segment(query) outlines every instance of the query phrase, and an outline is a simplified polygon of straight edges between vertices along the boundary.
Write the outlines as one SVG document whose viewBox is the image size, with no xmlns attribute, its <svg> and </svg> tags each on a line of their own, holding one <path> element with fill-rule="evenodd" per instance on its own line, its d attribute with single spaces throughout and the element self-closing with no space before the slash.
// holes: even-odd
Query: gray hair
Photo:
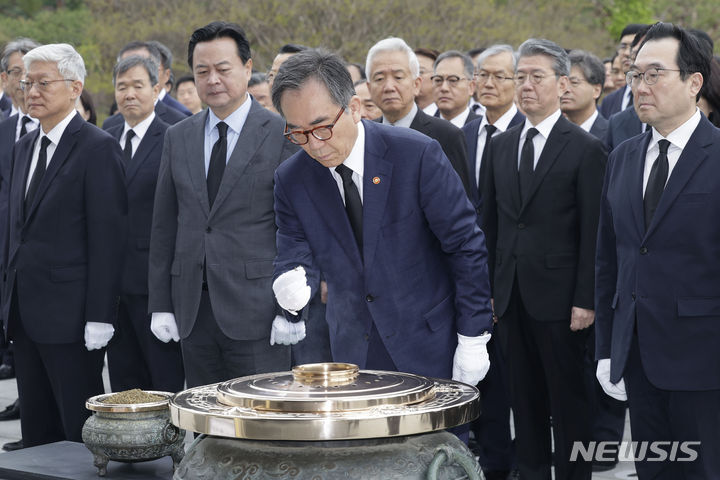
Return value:
<svg viewBox="0 0 720 480">
<path fill-rule="evenodd" d="M 267 74 L 259 72 L 255 72 L 257 73 L 252 73 L 252 74 L 248 82 L 248 87 L 252 87 L 263 83 L 267 83 L 266 75 Z"/>
<path fill-rule="evenodd" d="M 7 72 L 9 65 L 9 58 L 12 54 L 17 53 L 24 55 L 35 48 L 41 45 L 40 44 L 31 39 L 23 37 L 19 37 L 8 43 L 3 50 L 2 56 L 0 59 L 0 71 Z"/>
<path fill-rule="evenodd" d="M 539 39 L 531 38 L 522 43 L 518 50 L 518 59 L 528 56 L 544 55 L 550 57 L 553 61 L 553 71 L 557 77 L 564 76 L 568 76 L 570 71 L 570 63 L 567 52 L 557 44 L 551 41 L 544 39 Z"/>
<path fill-rule="evenodd" d="M 472 58 L 468 55 L 464 53 L 457 50 L 450 50 L 440 54 L 435 61 L 433 65 L 433 69 L 436 70 L 439 63 L 445 59 L 454 58 L 458 58 L 462 61 L 464 68 L 465 72 L 469 79 L 473 78 L 475 73 Z"/>
<path fill-rule="evenodd" d="M 369 49 L 367 56 L 365 70 L 368 78 L 372 76 L 371 68 L 372 62 L 377 54 L 387 52 L 401 52 L 406 54 L 408 61 L 410 72 L 413 79 L 420 77 L 419 76 L 419 62 L 416 55 L 403 39 L 395 37 L 389 37 L 378 42 Z"/>
<path fill-rule="evenodd" d="M 337 55 L 323 49 L 309 49 L 297 53 L 288 58 L 281 66 L 274 80 L 272 90 L 272 101 L 275 108 L 280 114 L 284 116 L 280 105 L 283 94 L 289 90 L 299 90 L 309 81 L 314 79 L 326 87 L 333 102 L 340 107 L 347 108 L 352 97 L 355 93 L 351 77 L 342 59 Z"/>
<path fill-rule="evenodd" d="M 171 51 L 167 46 L 162 43 L 158 41 L 148 41 L 147 44 L 156 47 L 160 55 L 160 61 L 164 69 L 171 69 L 173 61 L 173 55 Z"/>
<path fill-rule="evenodd" d="M 518 55 L 511 45 L 503 44 L 496 44 L 491 46 L 486 49 L 478 56 L 476 64 L 479 71 L 484 61 L 490 57 L 498 55 L 504 53 L 508 53 L 511 55 L 512 63 L 512 71 L 514 72 L 517 66 Z"/>
<path fill-rule="evenodd" d="M 136 55 L 132 55 L 121 60 L 117 63 L 113 69 L 113 85 L 115 85 L 118 76 L 137 66 L 141 66 L 144 67 L 148 74 L 151 86 L 155 86 L 159 82 L 158 68 L 158 64 L 153 58 Z"/>
<path fill-rule="evenodd" d="M 579 67 L 582 71 L 585 78 L 589 84 L 603 86 L 605 81 L 605 69 L 603 63 L 598 57 L 593 54 L 583 50 L 572 50 L 568 56 L 571 64 L 571 68 L 575 66 Z"/>
<path fill-rule="evenodd" d="M 69 44 L 48 44 L 36 48 L 27 53 L 23 58 L 24 64 L 27 71 L 33 62 L 49 62 L 56 63 L 59 72 L 63 78 L 71 80 L 76 80 L 84 83 L 86 71 L 83 59 L 77 51 Z"/>
</svg>

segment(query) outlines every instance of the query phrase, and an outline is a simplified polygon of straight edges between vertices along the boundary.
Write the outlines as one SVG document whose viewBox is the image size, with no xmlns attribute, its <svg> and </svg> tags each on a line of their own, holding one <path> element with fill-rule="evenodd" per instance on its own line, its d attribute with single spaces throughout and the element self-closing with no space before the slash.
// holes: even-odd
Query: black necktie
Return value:
<svg viewBox="0 0 720 480">
<path fill-rule="evenodd" d="M 127 131 L 126 136 L 125 143 L 123 151 L 123 160 L 126 167 L 128 166 L 132 157 L 132 148 L 131 139 L 135 136 L 135 132 L 131 129 Z"/>
<path fill-rule="evenodd" d="M 526 134 L 526 138 L 521 151 L 519 170 L 519 181 L 521 201 L 525 199 L 529 193 L 532 184 L 532 180 L 534 172 L 534 147 L 532 139 L 535 135 L 539 133 L 537 129 L 531 127 Z"/>
<path fill-rule="evenodd" d="M 669 169 L 667 153 L 670 143 L 668 140 L 663 139 L 658 142 L 659 152 L 657 157 L 651 168 L 650 174 L 646 188 L 644 200 L 645 228 L 647 230 L 658 205 L 666 184 Z"/>
<path fill-rule="evenodd" d="M 219 137 L 213 146 L 211 154 L 207 177 L 207 182 L 208 196 L 211 208 L 217 195 L 224 172 L 226 164 L 227 150 L 227 133 L 228 125 L 223 122 L 219 122 L 217 126 Z"/>
<path fill-rule="evenodd" d="M 483 174 L 484 169 L 487 169 L 486 164 L 489 150 L 488 146 L 491 139 L 493 135 L 498 129 L 493 125 L 487 124 L 485 125 L 486 135 L 485 142 L 483 150 L 481 157 L 480 167 L 478 177 L 478 188 L 481 189 L 484 175 Z"/>
<path fill-rule="evenodd" d="M 41 140 L 41 146 L 39 151 L 38 160 L 29 185 L 26 195 L 24 208 L 26 215 L 32 204 L 33 200 L 39 186 L 45 173 L 47 164 L 47 147 L 51 142 L 48 137 L 43 136 Z"/>
<path fill-rule="evenodd" d="M 629 107 L 633 106 L 633 93 L 631 89 L 629 96 L 629 99 L 628 103 L 625 108 L 629 108 Z"/>
<path fill-rule="evenodd" d="M 354 234 L 361 253 L 362 255 L 362 204 L 357 187 L 352 180 L 353 171 L 342 163 L 336 167 L 336 172 L 340 174 L 343 184 L 346 211 Z"/>
<path fill-rule="evenodd" d="M 19 138 L 24 136 L 27 132 L 27 123 L 31 122 L 31 120 L 29 116 L 25 115 L 21 118 L 21 126 L 19 134 Z"/>
</svg>

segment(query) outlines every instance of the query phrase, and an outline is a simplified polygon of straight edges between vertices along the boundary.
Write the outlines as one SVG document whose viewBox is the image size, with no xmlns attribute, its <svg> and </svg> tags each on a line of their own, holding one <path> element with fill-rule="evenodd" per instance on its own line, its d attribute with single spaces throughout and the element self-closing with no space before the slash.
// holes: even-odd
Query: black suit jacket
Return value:
<svg viewBox="0 0 720 480">
<path fill-rule="evenodd" d="M 173 125 L 188 117 L 188 116 L 172 108 L 159 100 L 155 105 L 155 112 L 162 120 L 170 125 Z M 109 117 L 103 122 L 102 129 L 107 130 L 111 127 L 119 124 L 123 124 L 124 120 L 121 114 L 118 113 Z"/>
<path fill-rule="evenodd" d="M 608 119 L 614 114 L 620 112 L 622 109 L 622 101 L 625 91 L 626 87 L 622 87 L 607 95 L 602 101 L 598 109 L 601 115 Z"/>
<path fill-rule="evenodd" d="M 410 128 L 426 135 L 436 140 L 440 143 L 442 149 L 460 178 L 464 188 L 469 198 L 472 198 L 472 190 L 470 186 L 470 176 L 468 170 L 466 152 L 462 131 L 447 121 L 427 115 L 419 108 L 411 124 Z"/>
<path fill-rule="evenodd" d="M 185 106 L 174 98 L 167 92 L 161 101 L 166 105 L 178 111 L 186 116 L 191 116 L 192 114 Z"/>
<path fill-rule="evenodd" d="M 0 121 L 0 252 L 4 252 L 7 239 L 7 219 L 12 155 L 15 142 L 15 135 L 18 117 L 17 113 L 6 119 Z M 1 270 L 5 265 L 0 265 Z"/>
<path fill-rule="evenodd" d="M 520 135 L 525 124 L 520 124 L 493 138 L 489 147 L 488 170 L 483 191 L 483 227 L 487 240 L 495 313 L 503 317 L 508 307 L 514 283 L 516 279 L 524 305 L 530 315 L 540 320 L 569 320 L 572 305 L 588 309 L 594 309 L 594 258 L 600 199 L 606 156 L 602 142 L 561 116 L 552 129 L 537 163 L 530 193 L 521 205 L 518 178 L 518 156 Z"/>
<path fill-rule="evenodd" d="M 605 142 L 609 153 L 626 140 L 642 133 L 642 123 L 638 117 L 634 108 L 628 108 L 610 117 Z"/>
<path fill-rule="evenodd" d="M 29 338 L 35 342 L 51 344 L 82 342 L 86 322 L 112 323 L 116 317 L 122 262 L 126 236 L 127 204 L 121 161 L 121 150 L 117 141 L 76 114 L 65 129 L 35 195 L 33 202 L 26 212 L 24 207 L 25 191 L 33 147 L 40 133 L 39 129 L 21 138 L 14 148 L 10 194 L 6 278 L 3 290 L 3 324 L 7 333 L 11 295 L 15 289 L 22 324 Z"/>
<path fill-rule="evenodd" d="M 1 118 L 8 118 L 10 114 L 12 107 L 12 101 L 6 93 L 3 93 L 0 99 L 0 110 L 2 113 Z"/>
<path fill-rule="evenodd" d="M 478 116 L 475 119 L 468 123 L 462 128 L 465 138 L 470 179 L 471 188 L 473 194 L 471 198 L 477 209 L 481 209 L 481 196 L 479 186 L 483 186 L 483 180 L 486 174 L 487 166 L 481 165 L 479 176 L 480 180 L 476 181 L 474 173 L 476 168 L 477 147 L 478 139 L 478 130 L 484 116 Z M 525 120 L 525 116 L 518 111 L 511 120 L 508 126 L 510 128 Z M 486 145 L 489 143 L 486 140 Z"/>
<path fill-rule="evenodd" d="M 165 132 L 169 126 L 165 121 L 156 116 L 141 141 L 129 164 L 124 165 L 128 204 L 128 241 L 126 246 L 121 288 L 122 294 L 141 295 L 148 295 L 148 271 L 150 236 L 155 191 L 160 163 Z M 119 142 L 122 135 L 125 123 L 109 128 L 108 132 Z"/>
<path fill-rule="evenodd" d="M 589 133 L 604 142 L 606 141 L 609 124 L 608 120 L 601 115 L 603 114 L 598 114 L 597 118 L 591 127 Z"/>
</svg>

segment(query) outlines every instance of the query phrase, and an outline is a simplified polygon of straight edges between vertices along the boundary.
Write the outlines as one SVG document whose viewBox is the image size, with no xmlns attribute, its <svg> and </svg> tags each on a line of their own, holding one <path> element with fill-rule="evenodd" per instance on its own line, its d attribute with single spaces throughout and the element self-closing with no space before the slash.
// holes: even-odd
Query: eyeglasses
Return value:
<svg viewBox="0 0 720 480">
<path fill-rule="evenodd" d="M 286 124 L 284 135 L 293 143 L 299 145 L 306 145 L 309 141 L 309 135 L 311 135 L 318 140 L 325 141 L 331 139 L 333 132 L 333 128 L 346 108 L 342 106 L 337 115 L 331 124 L 327 125 L 321 125 L 308 130 L 300 130 L 288 131 Z"/>
<path fill-rule="evenodd" d="M 626 73 L 626 82 L 628 86 L 638 86 L 642 77 L 648 86 L 656 84 L 660 76 L 660 71 L 666 71 L 683 72 L 683 70 L 676 69 L 654 68 L 648 68 L 645 72 L 640 72 L 631 70 Z"/>
<path fill-rule="evenodd" d="M 497 74 L 494 74 L 482 71 L 477 74 L 478 79 L 482 83 L 486 83 L 488 79 L 492 79 L 495 82 L 502 82 L 508 80 L 513 80 L 513 76 L 505 76 Z"/>
<path fill-rule="evenodd" d="M 58 79 L 54 80 L 44 80 L 36 82 L 30 81 L 19 81 L 21 89 L 25 92 L 29 92 L 33 86 L 37 87 L 39 91 L 47 91 L 49 88 L 51 83 L 57 82 L 70 81 L 74 81 L 71 79 Z"/>
<path fill-rule="evenodd" d="M 460 81 L 465 80 L 470 80 L 464 77 L 460 77 L 456 75 L 450 75 L 446 77 L 439 75 L 435 75 L 431 77 L 432 84 L 436 87 L 440 87 L 446 81 L 450 87 L 456 87 Z"/>
<path fill-rule="evenodd" d="M 7 71 L 8 76 L 16 78 L 22 76 L 23 74 L 23 70 L 20 68 L 14 68 Z"/>
<path fill-rule="evenodd" d="M 537 73 L 533 73 L 529 75 L 522 73 L 518 73 L 514 78 L 515 83 L 518 87 L 523 85 L 529 77 L 531 83 L 536 85 L 541 84 L 548 75 Z"/>
</svg>

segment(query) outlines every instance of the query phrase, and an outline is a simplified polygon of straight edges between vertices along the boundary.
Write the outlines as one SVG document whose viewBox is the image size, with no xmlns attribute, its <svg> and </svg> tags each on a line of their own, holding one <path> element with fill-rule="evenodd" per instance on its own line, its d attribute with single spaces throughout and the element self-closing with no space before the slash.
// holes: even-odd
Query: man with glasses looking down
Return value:
<svg viewBox="0 0 720 480">
<path fill-rule="evenodd" d="M 361 368 L 409 372 L 434 377 L 455 379 L 473 385 L 483 378 L 489 367 L 486 345 L 492 326 L 484 237 L 476 223 L 476 215 L 455 172 L 437 142 L 411 129 L 390 127 L 360 119 L 360 100 L 354 93 L 350 75 L 339 57 L 321 50 L 309 50 L 295 54 L 282 65 L 273 85 L 273 103 L 286 121 L 285 136 L 304 149 L 279 166 L 275 176 L 275 208 L 278 227 L 274 290 L 279 304 L 292 315 L 303 309 L 318 286 L 321 271 L 328 285 L 327 317 L 334 361 L 355 363 Z"/>
<path fill-rule="evenodd" d="M 552 463 L 550 434 L 552 417 L 555 475 L 557 480 L 590 479 L 592 466 L 586 460 L 570 461 L 573 442 L 590 440 L 592 417 L 584 380 L 583 356 L 588 329 L 594 318 L 594 261 L 600 193 L 606 158 L 602 142 L 561 116 L 560 98 L 567 88 L 570 62 L 564 49 L 547 39 L 529 39 L 520 46 L 515 74 L 516 95 L 526 120 L 491 139 L 483 195 L 482 225 L 487 237 L 498 339 L 505 355 L 516 436 L 516 449 L 520 478 L 531 480 L 550 479 Z"/>
</svg>

